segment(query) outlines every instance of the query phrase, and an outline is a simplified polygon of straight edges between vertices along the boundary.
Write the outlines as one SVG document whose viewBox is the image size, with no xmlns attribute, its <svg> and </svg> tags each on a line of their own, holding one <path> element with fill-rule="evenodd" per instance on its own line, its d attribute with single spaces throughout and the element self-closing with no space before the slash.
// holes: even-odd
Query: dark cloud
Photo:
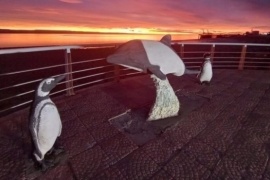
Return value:
<svg viewBox="0 0 270 180">
<path fill-rule="evenodd" d="M 138 27 L 152 28 L 178 32 L 184 32 L 188 29 L 196 32 L 202 29 L 208 29 L 214 31 L 218 31 L 234 29 L 248 30 L 252 27 L 258 27 L 263 30 L 269 29 L 270 24 L 268 20 L 270 17 L 269 8 L 270 10 L 270 0 L 243 0 L 239 1 L 233 0 L 190 0 L 186 1 L 174 0 L 134 0 L 132 1 L 122 0 L 48 0 L 44 1 L 30 0 L 11 1 L 7 0 L 2 0 L 0 3 L 0 28 L 12 22 L 21 24 L 26 23 L 35 25 L 40 24 L 62 25 L 71 26 L 116 28 L 127 27 L 133 28 Z"/>
</svg>

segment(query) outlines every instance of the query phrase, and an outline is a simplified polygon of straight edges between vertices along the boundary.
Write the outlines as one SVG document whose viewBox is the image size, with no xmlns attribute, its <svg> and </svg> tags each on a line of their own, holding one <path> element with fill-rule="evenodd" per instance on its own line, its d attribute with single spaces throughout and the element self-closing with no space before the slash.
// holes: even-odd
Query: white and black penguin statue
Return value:
<svg viewBox="0 0 270 180">
<path fill-rule="evenodd" d="M 209 85 L 213 75 L 211 59 L 211 54 L 209 53 L 205 53 L 204 56 L 204 60 L 201 66 L 200 72 L 197 77 L 198 77 L 201 84 L 207 84 Z"/>
<path fill-rule="evenodd" d="M 38 86 L 35 92 L 35 97 L 33 102 L 30 116 L 29 127 L 34 147 L 34 151 L 33 154 L 36 161 L 42 166 L 42 170 L 46 170 L 51 164 L 44 159 L 46 152 L 53 150 L 53 147 L 57 138 L 61 135 L 62 125 L 58 110 L 56 106 L 52 101 L 49 96 L 50 92 L 57 84 L 66 77 L 64 75 L 56 77 L 52 77 L 42 80 Z"/>
</svg>

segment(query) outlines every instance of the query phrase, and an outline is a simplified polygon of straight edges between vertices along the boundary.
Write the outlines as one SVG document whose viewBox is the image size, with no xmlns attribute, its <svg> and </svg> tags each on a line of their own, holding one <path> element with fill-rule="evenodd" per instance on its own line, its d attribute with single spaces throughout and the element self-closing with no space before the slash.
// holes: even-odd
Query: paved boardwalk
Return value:
<svg viewBox="0 0 270 180">
<path fill-rule="evenodd" d="M 175 91 L 181 103 L 180 115 L 173 120 L 177 119 L 177 124 L 161 131 L 158 124 L 144 123 L 151 105 L 155 99 L 155 91 L 154 84 L 148 76 L 137 77 L 124 80 L 120 82 L 97 86 L 77 92 L 76 96 L 68 97 L 59 97 L 54 100 L 60 111 L 63 124 L 63 132 L 58 142 L 65 147 L 67 159 L 57 166 L 43 174 L 39 175 L 38 179 L 118 179 L 207 179 L 270 179 L 269 157 L 270 153 L 270 71 L 262 71 L 215 70 L 213 80 L 210 86 L 202 86 L 197 83 L 195 78 L 191 76 L 175 77 L 169 75 L 169 80 Z M 28 109 L 0 119 L 0 179 L 26 179 L 26 160 L 30 150 L 30 140 L 28 132 Z"/>
</svg>

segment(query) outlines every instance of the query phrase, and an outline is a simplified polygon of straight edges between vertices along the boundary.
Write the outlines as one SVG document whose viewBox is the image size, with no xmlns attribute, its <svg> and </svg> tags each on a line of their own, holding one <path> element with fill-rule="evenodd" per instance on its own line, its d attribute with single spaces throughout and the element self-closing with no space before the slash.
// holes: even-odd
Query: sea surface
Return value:
<svg viewBox="0 0 270 180">
<path fill-rule="evenodd" d="M 123 34 L 44 34 L 36 33 L 38 34 L 22 33 L 4 33 L 0 35 L 0 48 L 28 47 L 35 46 L 42 46 L 65 45 L 80 45 L 95 44 L 118 43 L 122 43 L 134 39 L 139 39 L 160 40 L 163 35 L 157 35 Z M 199 35 L 193 34 L 184 34 L 182 35 L 172 35 L 172 40 L 180 40 L 197 39 Z"/>
</svg>

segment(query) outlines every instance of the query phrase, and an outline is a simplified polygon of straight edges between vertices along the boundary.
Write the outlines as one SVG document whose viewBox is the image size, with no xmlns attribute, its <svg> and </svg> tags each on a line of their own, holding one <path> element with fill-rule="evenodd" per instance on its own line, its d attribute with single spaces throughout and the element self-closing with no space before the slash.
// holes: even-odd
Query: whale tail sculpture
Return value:
<svg viewBox="0 0 270 180">
<path fill-rule="evenodd" d="M 177 76 L 182 76 L 185 72 L 185 66 L 181 58 L 177 54 L 171 47 L 171 35 L 165 35 L 160 41 L 146 40 L 132 40 L 122 45 L 117 49 L 115 53 L 107 57 L 107 61 L 110 63 L 116 64 L 130 68 L 138 71 L 145 72 L 150 72 L 153 79 L 155 83 L 157 91 L 156 101 L 151 110 L 149 114 L 148 120 L 156 120 L 177 115 L 180 107 L 180 104 L 166 76 L 168 74 L 173 74 Z"/>
</svg>

